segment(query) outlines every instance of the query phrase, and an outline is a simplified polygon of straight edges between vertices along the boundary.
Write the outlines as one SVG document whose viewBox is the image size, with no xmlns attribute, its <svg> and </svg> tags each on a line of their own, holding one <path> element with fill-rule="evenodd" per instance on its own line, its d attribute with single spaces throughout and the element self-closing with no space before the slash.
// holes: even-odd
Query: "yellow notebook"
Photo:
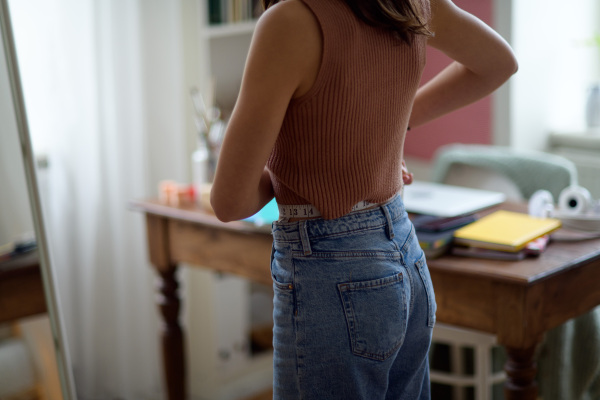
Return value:
<svg viewBox="0 0 600 400">
<path fill-rule="evenodd" d="M 454 243 L 464 245 L 497 250 L 516 252 L 522 249 L 531 241 L 560 228 L 561 224 L 559 219 L 533 217 L 526 214 L 501 210 L 490 214 L 454 232 Z"/>
</svg>

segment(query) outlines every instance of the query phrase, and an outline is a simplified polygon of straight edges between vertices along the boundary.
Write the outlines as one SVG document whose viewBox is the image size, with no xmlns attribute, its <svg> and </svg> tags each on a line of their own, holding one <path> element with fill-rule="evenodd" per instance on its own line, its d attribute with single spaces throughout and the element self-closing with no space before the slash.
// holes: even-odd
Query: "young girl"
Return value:
<svg viewBox="0 0 600 400">
<path fill-rule="evenodd" d="M 226 133 L 210 198 L 217 217 L 225 222 L 252 216 L 275 196 L 280 208 L 281 220 L 273 224 L 273 248 L 271 266 L 274 291 L 274 399 L 429 399 L 428 351 L 435 318 L 435 298 L 426 262 L 399 194 L 403 183 L 411 180 L 402 163 L 405 131 L 489 95 L 516 71 L 517 63 L 507 43 L 485 24 L 446 0 L 265 0 L 265 12 L 257 24 L 246 65 L 239 96 Z M 419 89 L 427 45 L 437 48 L 455 61 Z"/>
</svg>

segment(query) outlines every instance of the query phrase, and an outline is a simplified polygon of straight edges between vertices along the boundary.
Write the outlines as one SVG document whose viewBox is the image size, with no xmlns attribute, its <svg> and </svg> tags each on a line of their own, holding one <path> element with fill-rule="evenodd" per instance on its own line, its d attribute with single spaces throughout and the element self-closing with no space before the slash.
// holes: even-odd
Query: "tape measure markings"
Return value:
<svg viewBox="0 0 600 400">
<path fill-rule="evenodd" d="M 308 204 L 304 205 L 278 205 L 279 210 L 280 218 L 308 218 L 321 216 L 321 214 L 315 206 Z M 352 207 L 351 212 L 362 210 L 371 207 L 378 205 L 380 203 L 375 203 L 363 200 L 359 202 Z"/>
</svg>

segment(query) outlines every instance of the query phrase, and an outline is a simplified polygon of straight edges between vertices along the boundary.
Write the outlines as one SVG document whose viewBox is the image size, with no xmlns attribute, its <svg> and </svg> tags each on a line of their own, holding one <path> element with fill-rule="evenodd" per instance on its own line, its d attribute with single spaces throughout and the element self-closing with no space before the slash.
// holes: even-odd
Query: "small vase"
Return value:
<svg viewBox="0 0 600 400">
<path fill-rule="evenodd" d="M 586 111 L 585 115 L 586 119 L 586 124 L 589 129 L 596 129 L 600 127 L 600 84 L 595 84 L 590 87 L 588 93 L 586 103 Z"/>
<path fill-rule="evenodd" d="M 193 183 L 198 191 L 202 185 L 212 182 L 212 177 L 210 173 L 211 168 L 209 164 L 210 162 L 209 151 L 206 145 L 200 143 L 197 148 L 192 155 L 192 163 Z"/>
</svg>

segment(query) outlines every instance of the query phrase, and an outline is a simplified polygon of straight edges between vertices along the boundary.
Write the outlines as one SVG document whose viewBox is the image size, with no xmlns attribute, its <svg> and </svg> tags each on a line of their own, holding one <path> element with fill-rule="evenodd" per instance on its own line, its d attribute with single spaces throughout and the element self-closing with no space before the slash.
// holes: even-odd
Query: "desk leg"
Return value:
<svg viewBox="0 0 600 400">
<path fill-rule="evenodd" d="M 506 400 L 535 400 L 537 397 L 538 389 L 535 380 L 537 369 L 535 358 L 535 350 L 537 346 L 524 349 L 506 347 L 507 356 L 508 358 L 504 368 L 507 375 L 507 379 L 505 385 L 505 394 Z"/>
<path fill-rule="evenodd" d="M 183 342 L 183 335 L 181 327 L 179 323 L 180 299 L 178 295 L 178 283 L 176 277 L 177 266 L 173 266 L 165 270 L 159 270 L 159 283 L 158 287 L 159 293 L 158 305 L 163 318 L 162 336 L 163 366 L 167 389 L 168 396 L 168 400 L 185 400 L 185 372 Z"/>
</svg>

